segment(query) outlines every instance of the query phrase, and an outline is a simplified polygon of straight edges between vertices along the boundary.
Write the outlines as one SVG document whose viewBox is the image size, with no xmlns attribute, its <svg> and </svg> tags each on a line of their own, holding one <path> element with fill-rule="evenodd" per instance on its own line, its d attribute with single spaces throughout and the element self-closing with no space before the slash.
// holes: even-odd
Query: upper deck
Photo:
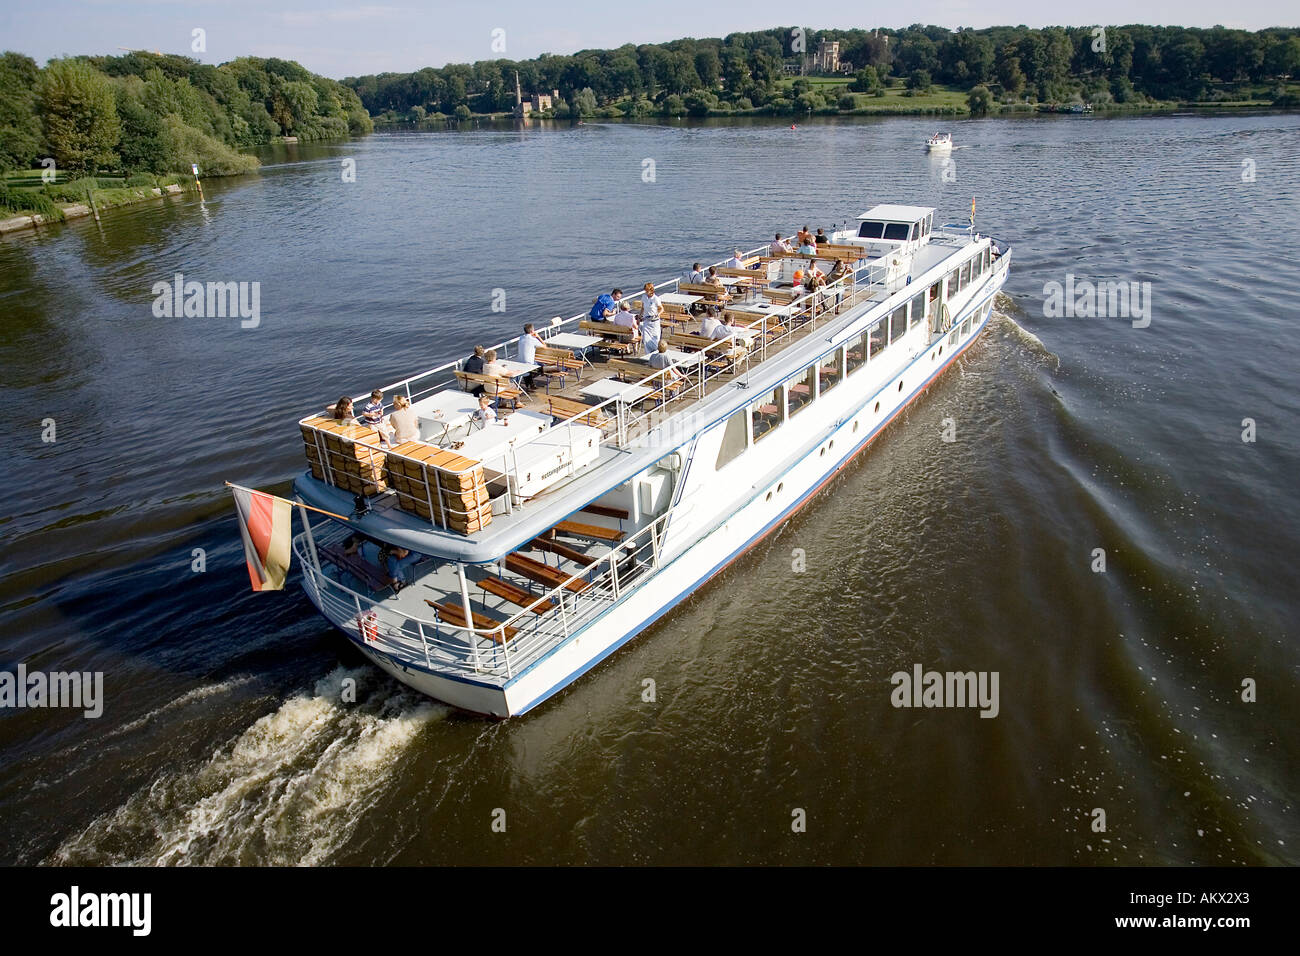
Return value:
<svg viewBox="0 0 1300 956">
<path fill-rule="evenodd" d="M 383 387 L 384 395 L 405 394 L 420 417 L 422 441 L 389 447 L 369 427 L 340 428 L 316 415 L 300 421 L 312 471 L 297 478 L 296 491 L 305 502 L 329 511 L 351 513 L 356 495 L 365 495 L 370 510 L 351 519 L 360 533 L 455 562 L 486 563 L 508 554 L 631 479 L 766 388 L 811 361 L 867 315 L 889 310 L 970 257 L 981 238 L 970 232 L 928 233 L 928 229 L 904 255 L 875 256 L 851 232 L 839 233 L 813 257 L 754 248 L 743 256 L 747 268 L 719 270 L 732 293 L 724 305 L 735 331 L 715 341 L 696 336 L 700 321 L 686 313 L 692 297 L 710 294 L 677 278 L 655 286 L 665 298 L 664 332 L 678 364 L 660 371 L 629 358 L 572 367 L 525 392 L 505 423 L 474 429 L 468 418 L 463 361 L 451 362 Z M 559 349 L 581 349 L 582 337 L 619 352 L 621 332 L 592 326 L 584 312 L 540 330 L 541 337 Z M 796 269 L 807 269 L 810 257 L 826 272 L 835 261 L 845 263 L 843 277 L 812 294 L 790 283 Z M 499 356 L 517 359 L 517 339 L 496 345 Z"/>
</svg>

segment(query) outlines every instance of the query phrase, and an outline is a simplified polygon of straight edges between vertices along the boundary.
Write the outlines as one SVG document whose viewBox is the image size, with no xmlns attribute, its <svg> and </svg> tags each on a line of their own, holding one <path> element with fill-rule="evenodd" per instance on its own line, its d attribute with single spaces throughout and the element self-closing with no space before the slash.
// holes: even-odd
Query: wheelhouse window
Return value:
<svg viewBox="0 0 1300 956">
<path fill-rule="evenodd" d="M 785 417 L 785 391 L 783 386 L 778 386 L 751 406 L 753 418 L 753 439 L 756 444 L 781 425 Z"/>
<path fill-rule="evenodd" d="M 890 343 L 896 342 L 907 332 L 907 307 L 904 305 L 895 310 L 891 315 L 890 320 Z"/>
<path fill-rule="evenodd" d="M 986 272 L 990 270 L 991 264 L 991 250 L 987 246 L 983 251 L 981 259 L 982 263 L 981 273 Z"/>
<path fill-rule="evenodd" d="M 788 386 L 789 416 L 792 418 L 812 403 L 815 396 L 817 365 L 807 367 L 798 377 L 789 381 Z"/>
<path fill-rule="evenodd" d="M 884 236 L 885 240 L 903 241 L 907 239 L 909 234 L 909 225 L 902 223 L 886 223 L 884 227 Z"/>
<path fill-rule="evenodd" d="M 868 354 L 868 342 L 869 332 L 864 331 L 859 337 L 853 340 L 848 344 L 846 353 L 847 369 L 850 374 L 866 365 Z"/>
<path fill-rule="evenodd" d="M 742 409 L 730 415 L 724 427 L 721 444 L 715 466 L 715 470 L 720 470 L 745 451 L 748 446 L 748 409 Z"/>
<path fill-rule="evenodd" d="M 845 354 L 845 349 L 841 348 L 824 357 L 818 364 L 819 394 L 825 395 L 839 384 L 843 376 L 843 369 Z"/>
<path fill-rule="evenodd" d="M 955 270 L 946 278 L 946 298 L 949 302 L 955 297 L 958 291 L 958 282 L 959 272 Z"/>
<path fill-rule="evenodd" d="M 961 266 L 959 289 L 964 289 L 969 285 L 972 275 L 972 264 L 969 260 Z"/>
<path fill-rule="evenodd" d="M 869 340 L 869 354 L 872 359 L 887 346 L 887 329 L 886 327 L 887 319 L 881 318 L 869 328 L 868 332 Z"/>
<path fill-rule="evenodd" d="M 926 307 L 926 294 L 923 292 L 913 297 L 911 301 L 910 306 L 909 327 L 914 326 L 924 318 Z"/>
<path fill-rule="evenodd" d="M 859 238 L 880 239 L 883 235 L 884 223 L 876 221 L 865 221 L 861 223 L 858 235 Z"/>
</svg>

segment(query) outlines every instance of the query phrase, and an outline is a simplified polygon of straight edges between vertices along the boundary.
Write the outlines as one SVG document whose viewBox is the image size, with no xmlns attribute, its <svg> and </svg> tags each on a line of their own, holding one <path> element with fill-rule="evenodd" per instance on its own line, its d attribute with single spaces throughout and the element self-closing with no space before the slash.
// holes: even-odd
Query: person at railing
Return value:
<svg viewBox="0 0 1300 956">
<path fill-rule="evenodd" d="M 361 423 L 374 428 L 380 444 L 388 444 L 388 430 L 385 426 L 384 419 L 383 391 L 375 388 L 370 395 L 370 400 L 362 407 Z"/>
<path fill-rule="evenodd" d="M 770 255 L 777 255 L 781 253 L 789 253 L 791 250 L 788 242 L 782 238 L 781 233 L 777 232 L 772 243 L 768 246 Z"/>
<path fill-rule="evenodd" d="M 813 263 L 805 273 L 803 279 L 803 287 L 806 294 L 812 294 L 810 310 L 815 318 L 824 297 L 818 292 L 825 287 L 827 282 L 825 274 Z"/>
<path fill-rule="evenodd" d="M 397 394 L 393 401 L 393 410 L 388 418 L 393 431 L 392 440 L 396 443 L 420 440 L 418 417 L 412 408 L 409 398 L 402 394 Z"/>
<path fill-rule="evenodd" d="M 353 402 L 351 398 L 347 396 L 342 396 L 335 404 L 332 409 L 333 419 L 337 422 L 347 425 L 357 425 L 358 422 L 354 415 Z"/>
<path fill-rule="evenodd" d="M 686 273 L 684 278 L 686 283 L 693 284 L 699 284 L 703 282 L 705 277 L 701 263 L 695 261 L 690 270 Z"/>
<path fill-rule="evenodd" d="M 842 259 L 836 261 L 826 279 L 828 285 L 835 285 L 835 310 L 836 314 L 840 313 L 843 297 L 844 283 L 839 281 L 849 274 L 849 265 Z"/>
<path fill-rule="evenodd" d="M 612 317 L 618 310 L 618 305 L 622 295 L 622 290 L 616 288 L 609 294 L 603 294 L 597 297 L 589 313 L 589 319 L 597 321 L 605 321 Z"/>
<path fill-rule="evenodd" d="M 742 250 L 736 249 L 732 251 L 734 256 L 723 263 L 724 267 L 736 269 L 745 268 Z"/>
<path fill-rule="evenodd" d="M 647 354 L 652 354 L 659 346 L 662 333 L 660 323 L 660 318 L 662 310 L 662 300 L 656 293 L 654 283 L 648 282 L 643 286 L 644 294 L 640 322 L 640 331 L 643 345 Z"/>
</svg>

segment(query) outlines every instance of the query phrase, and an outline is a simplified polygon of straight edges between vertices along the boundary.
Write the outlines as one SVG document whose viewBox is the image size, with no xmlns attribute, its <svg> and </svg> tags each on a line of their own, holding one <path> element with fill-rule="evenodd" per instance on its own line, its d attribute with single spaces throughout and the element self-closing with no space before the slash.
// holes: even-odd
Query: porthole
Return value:
<svg viewBox="0 0 1300 956">
<path fill-rule="evenodd" d="M 901 379 L 898 385 L 898 390 L 901 394 L 901 392 L 903 388 L 903 382 Z"/>
<path fill-rule="evenodd" d="M 826 447 L 822 447 L 820 450 L 819 455 L 820 457 L 824 457 L 824 456 L 826 452 Z"/>
<path fill-rule="evenodd" d="M 943 351 L 943 347 L 942 344 L 939 348 L 939 349 L 937 354 L 941 356 Z"/>
<path fill-rule="evenodd" d="M 877 414 L 880 410 L 880 403 L 876 402 L 874 409 L 874 410 Z"/>
<path fill-rule="evenodd" d="M 776 490 L 778 494 L 782 492 L 783 490 L 783 482 L 779 483 Z"/>
<path fill-rule="evenodd" d="M 835 448 L 834 447 L 834 440 L 832 440 L 831 442 L 830 440 L 828 447 L 831 449 Z"/>
<path fill-rule="evenodd" d="M 932 351 L 931 356 L 932 361 L 935 360 L 936 356 L 936 353 L 933 353 Z"/>
<path fill-rule="evenodd" d="M 772 499 L 773 493 L 769 491 L 766 496 L 765 501 L 769 501 Z"/>
</svg>

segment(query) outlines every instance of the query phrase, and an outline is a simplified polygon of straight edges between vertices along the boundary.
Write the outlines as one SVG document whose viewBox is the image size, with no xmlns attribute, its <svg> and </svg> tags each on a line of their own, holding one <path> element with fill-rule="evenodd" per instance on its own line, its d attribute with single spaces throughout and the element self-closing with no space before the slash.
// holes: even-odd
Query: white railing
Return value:
<svg viewBox="0 0 1300 956">
<path fill-rule="evenodd" d="M 670 515 L 666 514 L 566 577 L 563 583 L 543 593 L 506 620 L 489 628 L 449 624 L 431 609 L 431 617 L 423 618 L 398 611 L 392 602 L 377 602 L 316 568 L 305 533 L 293 539 L 308 593 L 327 618 L 379 651 L 434 672 L 475 675 L 490 681 L 505 681 L 559 645 L 613 604 L 630 588 L 653 575 L 660 565 L 662 532 Z M 346 534 L 346 527 L 329 521 L 323 530 L 313 530 L 317 547 L 338 543 Z M 458 591 L 445 595 L 458 608 L 462 598 Z M 547 612 L 535 613 L 549 601 L 553 606 Z"/>
</svg>

